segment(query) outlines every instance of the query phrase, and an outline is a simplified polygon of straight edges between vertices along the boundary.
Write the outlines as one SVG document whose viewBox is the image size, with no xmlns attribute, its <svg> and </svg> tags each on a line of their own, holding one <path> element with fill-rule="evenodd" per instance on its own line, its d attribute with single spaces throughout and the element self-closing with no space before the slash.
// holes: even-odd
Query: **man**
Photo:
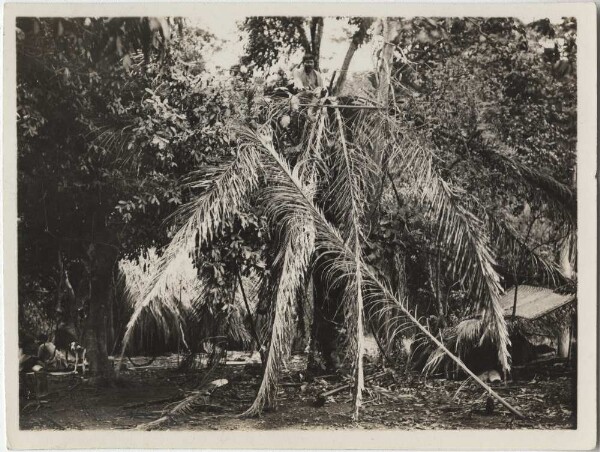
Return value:
<svg viewBox="0 0 600 452">
<path fill-rule="evenodd" d="M 323 87 L 323 83 L 321 75 L 318 71 L 314 69 L 315 63 L 314 57 L 310 54 L 305 54 L 303 58 L 302 65 L 293 71 L 294 84 L 297 90 L 312 90 Z"/>
</svg>

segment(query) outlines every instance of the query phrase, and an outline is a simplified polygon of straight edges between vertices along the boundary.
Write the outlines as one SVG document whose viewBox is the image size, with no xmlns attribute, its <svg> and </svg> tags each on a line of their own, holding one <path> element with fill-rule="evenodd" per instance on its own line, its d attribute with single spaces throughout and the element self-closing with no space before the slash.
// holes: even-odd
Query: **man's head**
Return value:
<svg viewBox="0 0 600 452">
<path fill-rule="evenodd" d="M 308 53 L 304 55 L 303 60 L 303 65 L 306 71 L 309 71 L 313 69 L 315 65 L 315 60 L 313 55 Z"/>
</svg>

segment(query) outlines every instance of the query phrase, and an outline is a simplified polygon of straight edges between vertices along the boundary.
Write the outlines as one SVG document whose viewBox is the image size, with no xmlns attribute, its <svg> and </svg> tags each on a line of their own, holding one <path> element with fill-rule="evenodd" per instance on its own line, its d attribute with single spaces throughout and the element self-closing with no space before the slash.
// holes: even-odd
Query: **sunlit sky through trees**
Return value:
<svg viewBox="0 0 600 452">
<path fill-rule="evenodd" d="M 218 72 L 223 69 L 227 70 L 238 62 L 243 53 L 246 42 L 246 37 L 239 27 L 245 16 L 241 15 L 235 16 L 231 14 L 221 15 L 212 14 L 201 17 L 191 17 L 187 18 L 189 24 L 201 28 L 214 34 L 219 42 L 204 54 L 208 72 Z M 325 18 L 320 61 L 321 71 L 324 75 L 327 83 L 333 71 L 341 67 L 352 34 L 355 30 L 355 26 L 348 25 L 347 21 L 330 18 Z M 380 46 L 376 38 L 358 49 L 354 55 L 349 68 L 350 75 L 371 70 L 374 65 L 374 50 Z M 294 65 L 301 62 L 302 52 L 296 52 L 286 61 L 280 61 L 278 65 L 271 70 L 275 72 L 280 68 L 287 70 Z M 548 18 L 553 23 L 559 23 L 563 20 L 561 16 L 552 17 L 547 14 L 542 14 L 538 16 L 520 16 L 521 21 L 528 23 L 543 18 Z"/>
</svg>

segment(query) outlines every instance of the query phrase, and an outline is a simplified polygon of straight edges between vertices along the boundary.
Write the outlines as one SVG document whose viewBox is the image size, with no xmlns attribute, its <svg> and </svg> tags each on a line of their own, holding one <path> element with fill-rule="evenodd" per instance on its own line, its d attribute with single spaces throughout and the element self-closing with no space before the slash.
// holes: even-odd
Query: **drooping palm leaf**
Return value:
<svg viewBox="0 0 600 452">
<path fill-rule="evenodd" d="M 252 405 L 243 415 L 252 416 L 260 414 L 264 408 L 274 406 L 278 387 L 278 379 L 284 363 L 290 352 L 295 330 L 294 317 L 297 295 L 304 286 L 314 249 L 315 232 L 311 217 L 292 211 L 290 215 L 281 215 L 275 214 L 274 206 L 282 204 L 293 206 L 294 204 L 291 200 L 272 190 L 273 182 L 277 180 L 280 171 L 273 173 L 273 168 L 266 167 L 271 183 L 260 194 L 269 201 L 265 206 L 267 215 L 279 226 L 283 244 L 276 261 L 281 261 L 281 271 L 277 286 L 274 315 L 266 365 L 259 391 Z M 282 164 L 288 166 L 284 159 L 275 149 L 269 136 L 262 136 L 246 129 L 242 129 L 240 135 L 251 146 L 253 145 L 263 149 L 268 148 L 272 156 L 281 161 Z M 299 181 L 301 176 L 298 170 L 304 165 L 300 164 L 296 168 L 295 176 Z M 314 185 L 314 178 L 310 171 L 307 175 Z"/>
<path fill-rule="evenodd" d="M 391 137 L 391 144 L 394 148 L 389 161 L 397 161 L 400 168 L 410 182 L 421 203 L 437 229 L 437 243 L 444 248 L 454 251 L 454 258 L 450 264 L 450 272 L 469 288 L 487 324 L 486 335 L 491 337 L 498 350 L 498 358 L 506 372 L 510 369 L 508 349 L 509 340 L 505 321 L 499 303 L 499 297 L 502 291 L 500 277 L 494 268 L 496 263 L 489 245 L 484 223 L 463 205 L 459 191 L 453 188 L 440 177 L 433 162 L 434 156 L 432 152 L 418 142 L 414 137 L 405 135 L 403 128 L 387 115 L 381 115 L 381 121 L 387 122 Z"/>
<path fill-rule="evenodd" d="M 265 406 L 270 407 L 274 404 L 278 387 L 277 382 L 284 362 L 290 352 L 295 329 L 294 319 L 295 301 L 298 292 L 303 285 L 313 251 L 314 241 L 314 233 L 310 219 L 308 221 L 298 218 L 290 221 L 294 223 L 288 226 L 285 241 L 286 245 L 283 254 L 283 266 L 277 292 L 275 311 L 267 360 L 263 377 L 259 391 L 253 405 L 243 414 L 250 416 L 259 414 Z"/>
<path fill-rule="evenodd" d="M 445 183 L 439 179 L 438 185 L 431 185 L 436 192 L 431 194 L 432 217 L 440 219 L 439 226 L 439 233 L 444 239 L 445 246 L 456 250 L 456 257 L 454 261 L 453 269 L 456 275 L 463 275 L 467 286 L 471 288 L 472 294 L 479 303 L 480 311 L 488 326 L 486 332 L 493 340 L 498 349 L 498 358 L 506 372 L 510 369 L 509 357 L 507 348 L 510 343 L 504 317 L 499 302 L 501 292 L 500 277 L 494 268 L 495 262 L 485 236 L 482 222 L 458 202 L 456 193 Z"/>
<path fill-rule="evenodd" d="M 343 275 L 354 272 L 357 258 L 353 249 L 349 247 L 338 230 L 327 220 L 322 212 L 313 204 L 311 191 L 298 177 L 297 172 L 291 169 L 287 163 L 274 149 L 269 138 L 258 136 L 254 143 L 261 146 L 272 159 L 272 163 L 281 169 L 281 176 L 278 183 L 270 188 L 271 194 L 287 202 L 272 203 L 273 214 L 282 217 L 293 215 L 311 216 L 315 227 L 317 247 L 323 250 L 327 255 L 334 257 L 331 271 Z M 398 307 L 403 313 L 419 330 L 439 347 L 480 385 L 494 397 L 518 416 L 523 416 L 468 369 L 466 365 L 450 351 L 422 325 L 396 297 L 386 284 L 379 279 L 370 267 L 362 263 L 362 273 L 364 277 L 363 286 L 365 297 L 375 301 L 384 300 Z"/>
</svg>

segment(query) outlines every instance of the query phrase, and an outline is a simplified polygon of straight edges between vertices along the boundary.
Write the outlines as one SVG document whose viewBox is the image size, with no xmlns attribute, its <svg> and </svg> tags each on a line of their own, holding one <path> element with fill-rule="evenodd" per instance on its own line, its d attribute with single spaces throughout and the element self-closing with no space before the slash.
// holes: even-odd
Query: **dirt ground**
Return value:
<svg viewBox="0 0 600 452">
<path fill-rule="evenodd" d="M 238 354 L 211 372 L 210 380 L 225 378 L 229 382 L 214 391 L 208 403 L 188 414 L 168 418 L 160 428 L 173 430 L 270 429 L 562 429 L 575 428 L 572 401 L 573 388 L 571 375 L 556 376 L 534 375 L 525 380 L 499 384 L 495 389 L 510 403 L 527 416 L 526 420 L 516 418 L 496 401 L 492 414 L 486 414 L 486 397 L 476 384 L 442 379 L 425 379 L 420 375 L 391 370 L 384 376 L 367 383 L 360 421 L 355 423 L 350 416 L 351 394 L 346 391 L 329 398 L 322 407 L 315 407 L 316 395 L 345 383 L 341 376 L 317 377 L 308 381 L 302 370 L 305 362 L 304 356 L 294 356 L 282 381 L 277 409 L 256 418 L 239 417 L 251 404 L 260 384 L 260 368 L 255 359 L 248 359 Z M 132 429 L 162 417 L 176 403 L 192 392 L 206 370 L 181 371 L 177 369 L 177 356 L 158 357 L 150 366 L 138 368 L 128 365 L 113 387 L 99 387 L 74 374 L 48 376 L 50 393 L 38 403 L 33 399 L 21 399 L 20 429 Z"/>
</svg>

